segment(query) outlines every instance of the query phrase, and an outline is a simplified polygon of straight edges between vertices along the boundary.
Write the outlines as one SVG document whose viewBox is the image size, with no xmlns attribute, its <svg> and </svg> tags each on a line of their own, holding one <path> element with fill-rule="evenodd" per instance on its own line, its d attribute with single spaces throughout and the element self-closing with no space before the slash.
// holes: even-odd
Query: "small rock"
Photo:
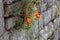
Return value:
<svg viewBox="0 0 60 40">
<path fill-rule="evenodd" d="M 13 17 L 6 19 L 6 29 L 9 29 L 14 27 L 15 25 L 15 18 Z"/>
</svg>

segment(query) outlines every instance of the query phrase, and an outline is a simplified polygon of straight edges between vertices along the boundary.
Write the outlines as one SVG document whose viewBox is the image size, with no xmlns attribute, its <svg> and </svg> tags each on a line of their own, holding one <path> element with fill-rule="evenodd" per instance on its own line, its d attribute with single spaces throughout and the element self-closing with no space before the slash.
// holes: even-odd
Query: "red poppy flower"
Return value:
<svg viewBox="0 0 60 40">
<path fill-rule="evenodd" d="M 40 16 L 38 11 L 37 13 L 36 11 L 35 16 L 38 20 L 39 19 L 41 18 L 41 14 Z"/>
<path fill-rule="evenodd" d="M 31 20 L 28 16 L 27 20 L 27 24 L 31 24 Z"/>
</svg>

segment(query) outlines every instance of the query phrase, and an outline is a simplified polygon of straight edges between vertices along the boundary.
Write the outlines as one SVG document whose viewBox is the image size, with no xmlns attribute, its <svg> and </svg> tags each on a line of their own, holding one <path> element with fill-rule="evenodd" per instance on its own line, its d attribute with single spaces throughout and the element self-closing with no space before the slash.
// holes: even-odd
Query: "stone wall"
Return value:
<svg viewBox="0 0 60 40">
<path fill-rule="evenodd" d="M 4 1 L 0 0 L 0 40 L 36 40 L 36 38 L 35 37 L 38 36 L 38 34 L 41 34 L 42 36 L 41 40 L 47 40 L 48 37 L 52 35 L 54 29 L 59 28 L 60 25 L 60 12 L 58 11 L 59 14 L 57 14 L 57 9 L 60 8 L 59 4 L 60 4 L 60 1 L 55 1 L 55 0 L 45 0 L 43 1 L 41 0 L 42 5 L 41 6 L 40 8 L 41 8 L 41 16 L 43 17 L 39 21 L 36 21 L 36 23 L 33 25 L 32 30 L 33 30 L 33 33 L 32 32 L 28 32 L 26 30 L 16 30 L 14 29 L 15 21 L 17 19 L 13 16 L 13 12 L 12 11 L 15 11 L 19 9 L 19 3 L 20 3 L 20 1 L 16 1 L 16 0 L 4 0 Z M 50 40 L 58 40 L 58 38 L 56 36 L 58 34 L 57 31 L 55 31 L 54 36 L 55 38 L 54 39 L 52 38 Z M 4 8 L 5 8 L 5 11 L 4 11 Z M 38 22 L 39 22 L 39 25 L 38 25 Z M 15 5 L 17 5 L 15 6 Z M 40 26 L 38 27 L 38 26 Z M 42 31 L 42 30 L 44 30 Z M 47 34 L 45 35 L 45 34 Z M 4 4 L 3 3 L 4 3 Z M 16 12 L 15 13 L 16 13 Z M 48 36 L 47 36 L 48 35 Z"/>
</svg>

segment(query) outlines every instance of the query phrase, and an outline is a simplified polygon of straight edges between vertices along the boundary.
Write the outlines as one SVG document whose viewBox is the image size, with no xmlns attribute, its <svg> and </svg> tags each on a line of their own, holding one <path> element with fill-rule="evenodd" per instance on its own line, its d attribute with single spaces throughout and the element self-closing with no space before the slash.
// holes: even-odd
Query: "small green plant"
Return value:
<svg viewBox="0 0 60 40">
<path fill-rule="evenodd" d="M 17 30 L 21 28 L 23 29 L 30 30 L 36 19 L 34 16 L 34 14 L 37 10 L 37 7 L 38 9 L 40 5 L 39 4 L 39 0 L 21 0 L 19 5 L 20 5 L 18 10 L 16 12 L 18 13 L 14 14 L 16 17 L 16 22 L 15 29 L 17 29 Z M 39 16 L 39 15 L 38 14 L 38 16 Z"/>
</svg>

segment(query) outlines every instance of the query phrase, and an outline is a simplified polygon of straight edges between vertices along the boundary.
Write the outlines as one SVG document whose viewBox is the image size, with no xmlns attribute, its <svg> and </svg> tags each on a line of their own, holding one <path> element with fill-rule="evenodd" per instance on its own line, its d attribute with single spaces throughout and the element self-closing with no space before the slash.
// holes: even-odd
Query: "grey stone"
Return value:
<svg viewBox="0 0 60 40">
<path fill-rule="evenodd" d="M 60 27 L 57 32 L 58 32 L 58 36 L 57 34 L 59 40 L 60 38 Z"/>
<path fill-rule="evenodd" d="M 32 37 L 31 40 L 37 40 L 39 39 L 34 39 L 40 34 L 38 34 L 43 27 L 43 15 L 41 13 L 42 18 L 38 20 L 35 20 L 35 22 L 33 26 L 32 27 L 33 36 L 31 33 Z"/>
<path fill-rule="evenodd" d="M 33 26 L 32 28 L 34 33 L 34 37 L 36 37 L 38 34 L 38 19 Z"/>
<path fill-rule="evenodd" d="M 41 3 L 46 3 L 47 0 L 40 0 L 43 2 Z"/>
<path fill-rule="evenodd" d="M 57 7 L 58 6 L 54 5 L 53 6 L 43 13 L 44 21 L 44 25 L 45 25 L 51 20 L 54 18 L 55 18 L 56 14 L 56 11 Z"/>
<path fill-rule="evenodd" d="M 46 2 L 50 4 L 50 3 L 54 3 L 56 1 L 54 0 L 47 0 Z"/>
<path fill-rule="evenodd" d="M 54 34 L 54 40 L 58 40 L 59 34 L 58 36 L 59 32 L 57 31 L 60 31 L 59 29 L 55 31 Z"/>
<path fill-rule="evenodd" d="M 3 4 L 2 0 L 0 0 L 0 17 L 4 17 L 4 15 Z"/>
<path fill-rule="evenodd" d="M 12 3 L 12 2 L 16 0 L 4 0 L 4 2 L 6 2 L 8 4 Z"/>
<path fill-rule="evenodd" d="M 44 17 L 43 21 L 44 19 L 44 25 L 46 25 L 51 19 L 51 13 L 52 15 L 51 11 L 53 10 L 50 9 L 48 10 L 43 13 L 43 19 Z"/>
<path fill-rule="evenodd" d="M 54 5 L 51 7 L 51 11 L 52 15 L 51 14 L 53 20 L 54 17 L 55 19 L 57 8 L 57 7 L 58 6 Z"/>
<path fill-rule="evenodd" d="M 15 20 L 17 20 L 13 17 L 6 19 L 6 29 L 9 29 L 14 27 L 15 25 Z"/>
<path fill-rule="evenodd" d="M 9 40 L 9 32 L 6 31 L 3 35 L 2 38 L 5 40 Z"/>
<path fill-rule="evenodd" d="M 41 14 L 42 18 L 40 19 L 39 20 L 39 29 L 41 30 L 43 27 L 44 22 L 43 18 L 43 14 Z"/>
<path fill-rule="evenodd" d="M 17 34 L 16 30 L 15 32 L 14 30 L 10 36 L 10 39 L 13 40 L 18 40 Z"/>
<path fill-rule="evenodd" d="M 56 0 L 56 4 L 59 9 L 60 7 L 60 1 Z"/>
<path fill-rule="evenodd" d="M 31 32 L 24 30 L 19 32 L 18 31 L 18 35 L 21 35 L 19 36 L 18 37 L 18 40 L 34 40 L 33 34 Z"/>
<path fill-rule="evenodd" d="M 11 38 L 11 40 L 25 40 L 29 39 L 29 38 L 28 34 L 30 34 L 26 32 L 28 31 L 23 30 L 17 30 L 19 31 L 14 30 L 12 33 Z"/>
<path fill-rule="evenodd" d="M 5 31 L 4 26 L 4 18 L 0 18 L 0 34 L 1 36 L 4 32 Z"/>
<path fill-rule="evenodd" d="M 47 3 L 43 4 L 41 6 L 41 12 L 43 12 L 47 10 Z"/>
<path fill-rule="evenodd" d="M 13 11 L 11 7 L 12 6 L 7 6 L 5 9 L 5 13 L 4 17 L 7 17 L 13 14 L 12 11 Z"/>
<path fill-rule="evenodd" d="M 4 40 L 3 37 L 0 37 L 0 40 Z"/>
<path fill-rule="evenodd" d="M 18 35 L 20 35 L 18 38 L 18 40 L 24 40 L 25 38 L 25 40 L 29 39 L 28 33 L 25 31 L 22 31 L 18 32 Z"/>
<path fill-rule="evenodd" d="M 53 31 L 53 23 L 51 21 L 47 26 L 43 26 L 45 27 L 41 30 L 40 31 L 41 36 L 42 34 L 42 39 L 46 40 L 52 33 Z"/>
<path fill-rule="evenodd" d="M 54 24 L 55 28 L 59 27 L 60 25 L 60 16 L 58 17 L 54 20 Z"/>
<path fill-rule="evenodd" d="M 55 4 L 55 0 L 47 0 L 48 6 L 51 6 Z"/>
<path fill-rule="evenodd" d="M 5 7 L 5 15 L 3 16 L 7 17 L 11 15 L 14 15 L 19 13 L 20 6 L 20 2 L 17 2 L 11 5 L 7 5 L 7 7 Z"/>
<path fill-rule="evenodd" d="M 9 40 L 9 32 L 5 31 L 7 32 L 3 32 L 5 33 L 0 37 L 0 40 Z"/>
</svg>

